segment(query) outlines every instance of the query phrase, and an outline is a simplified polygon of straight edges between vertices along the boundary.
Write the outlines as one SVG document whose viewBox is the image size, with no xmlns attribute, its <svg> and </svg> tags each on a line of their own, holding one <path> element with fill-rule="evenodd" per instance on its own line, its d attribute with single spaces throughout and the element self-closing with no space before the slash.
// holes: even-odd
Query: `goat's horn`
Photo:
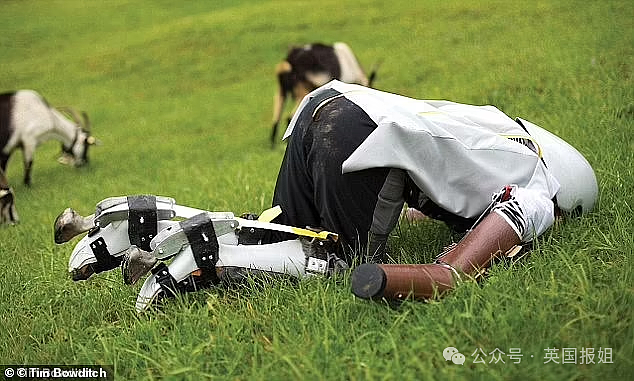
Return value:
<svg viewBox="0 0 634 381">
<path fill-rule="evenodd" d="M 85 131 L 89 132 L 91 128 L 91 123 L 87 113 L 88 112 L 82 111 L 82 115 L 84 123 L 83 127 Z"/>
<path fill-rule="evenodd" d="M 65 112 L 69 115 L 70 115 L 74 122 L 80 126 L 83 124 L 82 119 L 77 111 L 77 110 L 72 107 L 66 106 L 62 106 L 64 107 L 58 107 L 57 109 L 61 111 Z"/>
</svg>

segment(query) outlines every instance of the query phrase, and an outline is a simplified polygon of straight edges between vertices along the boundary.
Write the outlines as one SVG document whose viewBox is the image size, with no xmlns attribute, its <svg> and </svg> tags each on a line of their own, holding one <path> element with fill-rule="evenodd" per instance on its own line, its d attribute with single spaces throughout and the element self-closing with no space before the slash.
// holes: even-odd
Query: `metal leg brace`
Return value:
<svg viewBox="0 0 634 381">
<path fill-rule="evenodd" d="M 192 291 L 222 282 L 216 269 L 229 268 L 239 268 L 300 277 L 315 275 L 328 275 L 334 271 L 347 269 L 347 264 L 335 256 L 333 246 L 337 239 L 337 234 L 322 231 L 318 232 L 306 229 L 271 223 L 265 220 L 239 218 L 228 212 L 210 212 L 178 205 L 172 199 L 145 195 L 111 198 L 98 203 L 94 219 L 94 227 L 76 245 L 69 261 L 69 268 L 74 280 L 84 280 L 96 273 L 112 270 L 124 262 L 123 266 L 130 266 L 129 261 L 123 260 L 133 252 L 142 253 L 140 257 L 147 260 L 143 263 L 153 273 L 145 280 L 138 297 L 136 306 L 139 311 L 144 310 L 155 300 L 181 292 Z M 301 238 L 266 245 L 256 244 L 240 244 L 240 233 L 255 229 L 268 229 L 284 231 L 296 234 Z M 133 278 L 137 279 L 145 273 L 142 265 Z M 177 217 L 185 219 L 180 221 L 172 220 Z M 162 262 L 170 260 L 169 264 Z"/>
</svg>

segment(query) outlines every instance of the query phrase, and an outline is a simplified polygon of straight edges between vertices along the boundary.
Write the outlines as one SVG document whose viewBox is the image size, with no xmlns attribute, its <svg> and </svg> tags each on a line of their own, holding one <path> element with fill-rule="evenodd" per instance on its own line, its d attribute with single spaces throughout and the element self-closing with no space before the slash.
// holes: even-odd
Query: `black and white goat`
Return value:
<svg viewBox="0 0 634 381">
<path fill-rule="evenodd" d="M 14 202 L 14 196 L 13 191 L 9 185 L 4 173 L 0 168 L 0 225 L 7 223 L 13 224 L 17 223 L 19 219 L 17 213 Z"/>
<path fill-rule="evenodd" d="M 24 183 L 30 186 L 32 165 L 36 147 L 42 142 L 53 139 L 61 142 L 64 155 L 60 160 L 78 167 L 88 162 L 87 152 L 90 145 L 95 144 L 96 139 L 90 135 L 88 118 L 85 112 L 81 116 L 75 111 L 69 108 L 65 110 L 51 107 L 41 95 L 31 90 L 19 90 L 11 93 L 0 94 L 0 168 L 4 171 L 11 155 L 15 149 L 22 148 L 23 154 L 25 171 L 24 176 Z M 68 113 L 72 120 L 65 116 L 64 112 Z"/>
<path fill-rule="evenodd" d="M 276 72 L 279 84 L 279 89 L 275 96 L 271 142 L 274 146 L 277 134 L 277 130 L 281 117 L 286 98 L 290 94 L 295 102 L 293 113 L 305 95 L 332 80 L 337 79 L 343 82 L 354 83 L 370 87 L 376 75 L 376 67 L 367 77 L 349 46 L 342 42 L 337 42 L 332 45 L 316 43 L 293 47 L 289 51 L 285 60 L 277 65 Z"/>
</svg>

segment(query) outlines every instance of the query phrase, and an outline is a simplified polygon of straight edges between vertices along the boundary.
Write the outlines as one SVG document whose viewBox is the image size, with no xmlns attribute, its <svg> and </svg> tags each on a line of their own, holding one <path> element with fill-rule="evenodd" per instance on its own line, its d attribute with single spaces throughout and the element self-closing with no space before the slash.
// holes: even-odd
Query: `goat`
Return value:
<svg viewBox="0 0 634 381">
<path fill-rule="evenodd" d="M 277 65 L 276 70 L 279 85 L 279 89 L 275 96 L 273 116 L 273 124 L 271 136 L 271 144 L 275 145 L 277 130 L 286 98 L 290 93 L 295 102 L 294 112 L 302 98 L 315 89 L 334 79 L 350 83 L 354 83 L 370 87 L 376 76 L 376 66 L 372 71 L 369 77 L 367 77 L 349 46 L 342 42 L 336 42 L 332 46 L 319 43 L 308 44 L 303 46 L 292 47 L 287 54 L 286 59 Z"/>
<path fill-rule="evenodd" d="M 14 201 L 14 196 L 13 191 L 9 185 L 4 172 L 0 169 L 0 224 L 8 223 L 13 224 L 17 223 L 19 219 L 15 206 Z"/>
<path fill-rule="evenodd" d="M 23 181 L 27 185 L 31 185 L 31 173 L 35 149 L 42 142 L 53 139 L 61 141 L 63 154 L 60 162 L 71 163 L 78 167 L 87 163 L 88 159 L 87 153 L 89 146 L 96 143 L 96 139 L 90 135 L 88 118 L 86 112 L 81 117 L 73 108 L 61 109 L 52 108 L 41 95 L 31 90 L 19 90 L 14 92 L 0 94 L 0 168 L 5 172 L 10 156 L 16 148 L 22 148 L 25 172 Z M 72 121 L 65 117 L 64 112 L 70 115 Z"/>
</svg>

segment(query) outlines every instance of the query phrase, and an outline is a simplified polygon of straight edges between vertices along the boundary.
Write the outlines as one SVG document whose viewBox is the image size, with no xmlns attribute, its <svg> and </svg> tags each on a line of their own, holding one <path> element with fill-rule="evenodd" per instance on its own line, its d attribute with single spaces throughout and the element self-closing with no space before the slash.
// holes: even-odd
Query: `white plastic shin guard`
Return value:
<svg viewBox="0 0 634 381">
<path fill-rule="evenodd" d="M 113 222 L 102 228 L 96 229 L 90 232 L 77 243 L 72 252 L 69 261 L 69 271 L 75 281 L 82 280 L 86 280 L 94 274 L 111 270 L 119 266 L 124 253 L 131 245 L 128 232 L 128 220 Z M 162 220 L 157 222 L 158 231 L 163 230 L 171 226 L 178 225 L 177 221 Z"/>
<path fill-rule="evenodd" d="M 219 242 L 218 260 L 215 267 L 234 267 L 265 271 L 270 273 L 285 274 L 297 277 L 302 277 L 312 273 L 306 271 L 307 265 L 307 258 L 302 248 L 302 244 L 299 239 L 264 245 L 238 245 Z M 174 294 L 180 290 L 169 290 L 170 285 L 176 288 L 185 281 L 191 273 L 200 270 L 190 247 L 187 247 L 174 257 L 173 261 L 167 266 L 161 266 L 154 270 L 152 275 L 146 279 L 137 298 L 136 307 L 138 311 L 143 311 L 163 292 Z"/>
</svg>

